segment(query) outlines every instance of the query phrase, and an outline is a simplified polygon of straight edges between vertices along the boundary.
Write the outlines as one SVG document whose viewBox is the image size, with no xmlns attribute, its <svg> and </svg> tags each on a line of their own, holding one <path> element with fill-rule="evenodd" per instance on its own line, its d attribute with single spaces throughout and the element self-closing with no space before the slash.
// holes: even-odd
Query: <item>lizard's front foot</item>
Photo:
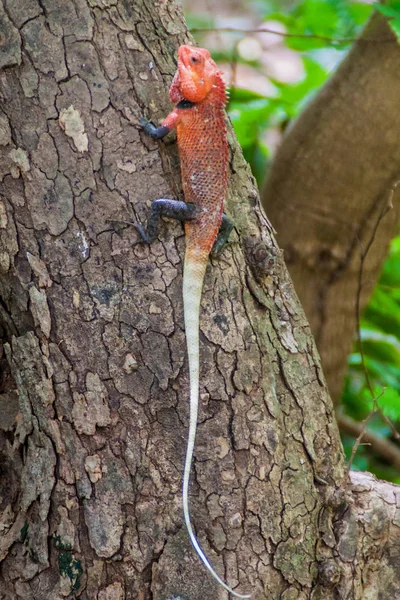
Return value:
<svg viewBox="0 0 400 600">
<path fill-rule="evenodd" d="M 154 139 L 161 139 L 170 132 L 169 128 L 165 126 L 156 127 L 155 125 L 143 117 L 142 117 L 139 122 L 140 125 L 145 132 Z"/>
</svg>

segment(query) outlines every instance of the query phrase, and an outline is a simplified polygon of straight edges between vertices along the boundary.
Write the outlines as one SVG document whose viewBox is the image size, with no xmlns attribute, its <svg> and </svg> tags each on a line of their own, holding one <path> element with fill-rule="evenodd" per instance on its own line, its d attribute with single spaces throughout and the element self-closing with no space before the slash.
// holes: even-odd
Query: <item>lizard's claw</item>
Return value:
<svg viewBox="0 0 400 600">
<path fill-rule="evenodd" d="M 140 239 L 133 243 L 133 245 L 144 243 L 151 243 L 153 240 L 149 235 L 145 227 L 141 224 L 123 220 L 117 219 L 107 219 L 107 222 L 115 223 L 119 223 L 131 226 L 135 228 L 139 235 Z"/>
<path fill-rule="evenodd" d="M 134 223 L 133 225 L 138 233 L 140 238 L 135 244 L 145 243 L 149 244 L 152 240 L 147 231 L 142 225 L 138 223 Z"/>
<path fill-rule="evenodd" d="M 145 128 L 147 124 L 148 126 L 149 120 L 143 117 L 142 116 L 139 120 L 139 123 L 142 128 Z"/>
</svg>

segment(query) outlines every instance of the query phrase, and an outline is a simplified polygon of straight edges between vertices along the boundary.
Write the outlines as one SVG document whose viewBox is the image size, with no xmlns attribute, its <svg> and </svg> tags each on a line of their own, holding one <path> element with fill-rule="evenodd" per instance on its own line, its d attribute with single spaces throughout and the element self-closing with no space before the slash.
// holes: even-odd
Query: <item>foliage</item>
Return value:
<svg viewBox="0 0 400 600">
<path fill-rule="evenodd" d="M 400 0 L 390 0 L 383 4 L 377 3 L 373 6 L 364 2 L 345 0 L 253 0 L 246 5 L 258 16 L 259 23 L 268 27 L 271 22 L 278 22 L 286 33 L 280 44 L 300 57 L 304 76 L 295 83 L 285 83 L 271 76 L 266 70 L 262 60 L 245 60 L 238 51 L 238 43 L 247 35 L 239 32 L 231 34 L 231 44 L 224 44 L 213 55 L 218 62 L 246 64 L 258 74 L 263 73 L 271 85 L 271 94 L 267 96 L 232 86 L 228 111 L 240 143 L 260 185 L 266 172 L 271 154 L 268 133 L 273 130 L 283 131 L 289 122 L 294 119 L 329 76 L 336 63 L 341 59 L 359 33 L 374 8 L 386 16 L 394 33 L 400 40 Z M 368 372 L 373 392 L 384 415 L 400 429 L 400 237 L 394 240 L 380 279 L 362 320 L 361 335 L 365 366 Z M 360 349 L 357 344 L 349 358 L 349 367 L 342 400 L 344 411 L 358 421 L 365 419 L 373 408 L 373 401 L 362 362 Z M 352 466 L 358 469 L 367 469 L 386 479 L 400 482 L 399 474 L 373 456 L 368 446 L 360 445 Z M 378 437 L 391 438 L 392 431 L 381 415 L 375 414 L 368 420 L 368 430 Z M 216 25 L 210 12 L 205 15 L 189 15 L 189 26 L 200 29 L 224 26 L 220 19 Z M 343 436 L 343 444 L 348 457 L 351 453 L 355 439 Z M 198 40 L 200 44 L 208 42 L 199 35 Z"/>
<path fill-rule="evenodd" d="M 275 85 L 275 96 L 271 98 L 264 98 L 264 109 L 260 109 L 260 98 L 258 106 L 259 117 L 254 127 L 254 121 L 247 98 L 238 98 L 235 90 L 229 109 L 230 115 L 235 114 L 234 125 L 240 143 L 260 185 L 265 175 L 265 159 L 262 169 L 257 161 L 254 165 L 253 158 L 261 154 L 266 160 L 270 155 L 269 149 L 262 134 L 267 127 L 277 127 L 284 130 L 288 122 L 297 116 L 304 106 L 327 79 L 334 64 L 338 62 L 350 43 L 341 41 L 354 39 L 371 12 L 371 6 L 360 2 L 350 2 L 346 0 L 300 0 L 294 3 L 286 10 L 282 10 L 282 3 L 278 0 L 257 1 L 262 19 L 281 23 L 285 26 L 287 35 L 300 37 L 284 37 L 283 42 L 287 47 L 298 52 L 303 65 L 304 76 L 301 81 L 293 84 L 282 83 L 270 77 L 270 81 Z M 246 137 L 241 133 L 247 131 Z"/>
<path fill-rule="evenodd" d="M 375 5 L 376 9 L 388 18 L 389 25 L 392 29 L 398 40 L 400 40 L 400 2 L 396 1 L 392 1 L 385 5 L 377 3 Z"/>
<path fill-rule="evenodd" d="M 399 431 L 400 425 L 400 237 L 396 237 L 391 244 L 390 251 L 383 268 L 382 273 L 361 322 L 361 341 L 365 364 L 371 384 L 372 390 L 382 412 Z M 359 344 L 355 344 L 354 352 L 349 356 L 349 366 L 343 396 L 343 401 L 347 411 L 352 417 L 360 421 L 366 418 L 373 407 L 373 399 L 366 380 Z M 400 477 L 393 469 L 377 462 L 367 447 L 363 447 L 356 455 L 354 464 L 355 468 L 371 470 L 381 477 L 400 483 Z M 392 430 L 379 414 L 375 414 L 368 424 L 368 428 L 375 436 L 390 439 L 392 435 Z M 352 442 L 349 440 L 344 440 L 345 449 Z"/>
</svg>

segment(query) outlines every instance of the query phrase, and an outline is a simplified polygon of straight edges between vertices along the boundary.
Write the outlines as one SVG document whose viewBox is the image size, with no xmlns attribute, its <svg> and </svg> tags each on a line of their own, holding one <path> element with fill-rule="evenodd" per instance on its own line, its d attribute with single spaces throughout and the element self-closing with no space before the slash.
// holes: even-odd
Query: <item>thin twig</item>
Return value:
<svg viewBox="0 0 400 600">
<path fill-rule="evenodd" d="M 357 340 L 359 344 L 361 358 L 362 364 L 366 379 L 367 385 L 373 399 L 375 395 L 373 390 L 368 371 L 366 367 L 365 359 L 361 337 L 361 320 L 360 307 L 361 301 L 362 279 L 365 261 L 369 251 L 375 239 L 377 231 L 382 220 L 392 206 L 391 200 L 395 189 L 392 188 L 388 200 L 384 205 L 375 224 L 375 226 L 370 239 L 365 249 L 363 248 L 360 240 L 359 239 L 360 249 L 360 265 L 358 273 L 358 282 L 355 307 L 356 311 Z M 399 182 L 394 185 L 397 186 Z"/>
<path fill-rule="evenodd" d="M 194 34 L 199 33 L 221 32 L 232 33 L 239 33 L 247 35 L 257 33 L 267 33 L 287 38 L 293 38 L 325 41 L 332 44 L 347 44 L 356 42 L 367 43 L 396 43 L 393 37 L 391 38 L 374 39 L 364 38 L 331 38 L 326 36 L 315 34 L 299 34 L 284 32 L 279 32 L 272 29 L 265 28 L 249 29 L 241 29 L 226 27 L 222 28 L 193 28 L 189 31 Z"/>
<path fill-rule="evenodd" d="M 360 265 L 358 275 L 358 281 L 355 306 L 356 314 L 356 333 L 358 342 L 362 365 L 367 385 L 372 398 L 373 407 L 371 411 L 364 421 L 360 425 L 361 429 L 351 453 L 348 468 L 350 470 L 355 455 L 363 437 L 367 434 L 366 429 L 367 424 L 374 413 L 378 412 L 383 420 L 387 423 L 395 437 L 399 437 L 398 433 L 389 419 L 384 414 L 378 403 L 379 398 L 384 394 L 385 390 L 384 388 L 378 396 L 375 395 L 366 364 L 361 335 L 361 320 L 360 307 L 361 301 L 362 279 L 365 261 L 369 251 L 375 239 L 377 231 L 382 220 L 389 210 L 393 208 L 392 200 L 394 193 L 400 182 L 398 180 L 391 188 L 388 199 L 383 206 L 376 222 L 370 240 L 364 249 L 359 239 L 360 249 Z"/>
<path fill-rule="evenodd" d="M 236 41 L 233 49 L 232 56 L 230 61 L 231 71 L 231 76 L 228 88 L 229 92 L 228 103 L 228 108 L 233 100 L 234 92 L 236 88 L 237 66 L 239 61 L 238 58 L 239 57 L 238 52 L 238 42 Z"/>
<path fill-rule="evenodd" d="M 379 438 L 363 428 L 363 424 L 353 419 L 347 415 L 339 414 L 337 417 L 337 421 L 341 432 L 346 433 L 351 436 L 357 438 L 359 441 L 358 445 L 353 447 L 351 459 L 351 463 L 360 444 L 362 438 L 377 453 L 400 472 L 400 448 L 392 442 L 390 440 Z M 369 417 L 373 414 L 372 412 Z"/>
</svg>

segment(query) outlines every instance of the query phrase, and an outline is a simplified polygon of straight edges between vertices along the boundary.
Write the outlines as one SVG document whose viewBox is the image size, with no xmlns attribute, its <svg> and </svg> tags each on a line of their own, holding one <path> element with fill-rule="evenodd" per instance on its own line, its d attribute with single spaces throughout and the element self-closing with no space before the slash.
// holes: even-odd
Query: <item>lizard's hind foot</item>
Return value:
<svg viewBox="0 0 400 600">
<path fill-rule="evenodd" d="M 214 257 L 218 257 L 227 243 L 231 232 L 233 228 L 233 223 L 229 217 L 224 213 L 222 217 L 221 225 L 219 231 L 215 240 L 210 254 Z"/>
<path fill-rule="evenodd" d="M 197 209 L 194 204 L 170 199 L 156 199 L 152 204 L 151 213 L 148 220 L 146 229 L 142 224 L 136 224 L 134 225 L 141 239 L 140 241 L 146 243 L 151 243 L 157 237 L 159 230 L 159 221 L 161 217 L 166 217 L 178 220 L 183 222 L 192 220 L 196 217 Z"/>
</svg>

